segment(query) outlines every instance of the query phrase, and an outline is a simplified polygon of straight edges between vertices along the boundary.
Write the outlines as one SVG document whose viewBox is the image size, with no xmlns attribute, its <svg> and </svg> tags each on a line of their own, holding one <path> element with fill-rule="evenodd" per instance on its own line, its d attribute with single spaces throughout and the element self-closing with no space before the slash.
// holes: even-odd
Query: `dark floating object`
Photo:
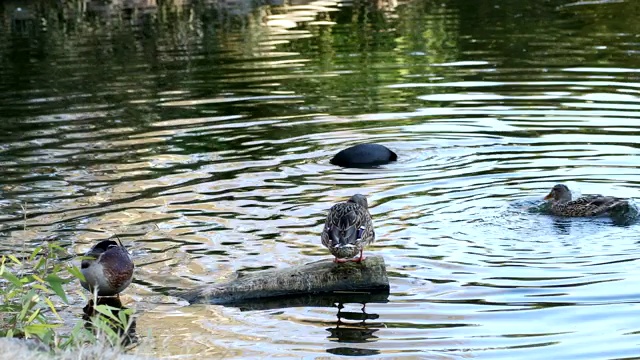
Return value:
<svg viewBox="0 0 640 360">
<path fill-rule="evenodd" d="M 388 293 L 389 285 L 385 264 L 382 256 L 370 256 L 360 262 L 335 263 L 329 259 L 282 269 L 273 269 L 248 273 L 228 282 L 201 286 L 195 289 L 173 293 L 172 295 L 185 299 L 191 303 L 204 303 L 224 305 L 246 304 L 247 302 L 272 301 L 279 297 L 289 297 L 325 294 L 333 294 L 345 292 Z"/>
<path fill-rule="evenodd" d="M 330 161 L 331 164 L 344 167 L 364 168 L 384 165 L 397 160 L 397 154 L 382 145 L 376 144 L 360 144 L 342 150 L 335 155 Z"/>
</svg>

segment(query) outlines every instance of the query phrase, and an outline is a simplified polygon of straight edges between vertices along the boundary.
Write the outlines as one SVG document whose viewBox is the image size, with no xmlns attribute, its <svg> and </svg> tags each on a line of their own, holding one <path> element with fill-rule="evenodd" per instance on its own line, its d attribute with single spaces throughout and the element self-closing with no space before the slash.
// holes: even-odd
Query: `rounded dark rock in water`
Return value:
<svg viewBox="0 0 640 360">
<path fill-rule="evenodd" d="M 370 167 L 387 164 L 397 160 L 397 155 L 386 147 L 378 144 L 359 144 L 340 151 L 330 160 L 331 164 L 346 167 Z"/>
</svg>

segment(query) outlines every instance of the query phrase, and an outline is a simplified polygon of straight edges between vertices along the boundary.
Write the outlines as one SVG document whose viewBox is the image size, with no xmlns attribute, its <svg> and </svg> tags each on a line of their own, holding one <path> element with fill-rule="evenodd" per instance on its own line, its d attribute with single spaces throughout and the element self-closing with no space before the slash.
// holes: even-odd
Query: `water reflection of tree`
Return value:
<svg viewBox="0 0 640 360">
<path fill-rule="evenodd" d="M 389 91 L 379 86 L 405 74 L 394 71 L 380 71 L 380 67 L 391 67 L 411 60 L 402 47 L 421 49 L 425 40 L 432 44 L 447 43 L 438 40 L 444 33 L 439 30 L 425 32 L 429 36 L 405 37 L 406 30 L 418 35 L 424 32 L 422 16 L 402 16 L 405 10 L 393 0 L 357 1 L 339 10 L 329 2 L 318 3 L 309 0 L 273 1 L 267 5 L 247 6 L 248 1 L 193 1 L 186 5 L 172 1 L 114 1 L 108 4 L 96 1 L 72 1 L 47 4 L 35 0 L 20 2 L 31 18 L 40 20 L 28 23 L 39 30 L 33 39 L 41 48 L 41 64 L 16 58 L 15 65 L 24 64 L 30 68 L 19 71 L 23 74 L 40 72 L 52 78 L 57 90 L 64 93 L 68 78 L 79 78 L 75 68 L 50 68 L 47 58 L 56 58 L 60 43 L 64 43 L 66 56 L 101 70 L 88 72 L 68 86 L 85 89 L 104 102 L 120 104 L 128 107 L 136 121 L 156 118 L 142 103 L 129 107 L 130 93 L 104 91 L 118 78 L 125 74 L 130 75 L 129 91 L 138 94 L 180 89 L 189 91 L 193 96 L 207 97 L 220 93 L 268 93 L 274 90 L 302 94 L 319 109 L 331 109 L 337 113 L 353 113 L 354 109 L 374 111 L 378 108 L 378 98 L 388 98 L 389 102 L 404 102 L 402 98 L 394 99 L 396 91 Z M 221 72 L 249 75 L 232 79 L 221 76 Z M 281 67 L 270 62 L 283 58 L 292 65 Z M 4 13 L 9 19 L 16 8 L 6 4 Z M 428 56 L 446 53 L 438 49 L 429 49 Z M 270 78 L 284 78 L 275 89 Z M 349 102 L 336 106 L 336 99 L 350 98 Z M 336 71 L 352 73 L 340 76 L 326 76 Z M 255 76 L 256 71 L 269 72 L 270 76 Z M 287 18 L 295 29 L 282 25 Z M 249 59 L 257 59 L 261 63 L 245 62 Z M 285 110 L 276 106 L 278 115 Z M 9 50 L 0 46 L 0 52 Z M 291 77 L 296 72 L 302 76 Z M 406 7 L 411 13 L 414 7 Z M 441 28 L 428 25 L 430 29 Z M 407 39 L 413 44 L 405 45 Z"/>
<path fill-rule="evenodd" d="M 569 36 L 577 31 L 589 31 L 601 34 L 634 33 L 637 23 L 631 15 L 637 5 L 629 3 L 598 7 L 568 6 L 562 1 L 518 1 L 497 5 L 491 1 L 357 1 L 338 7 L 337 3 L 306 0 L 274 0 L 254 3 L 242 0 L 210 1 L 157 0 L 113 1 L 106 5 L 100 1 L 75 1 L 10 0 L 0 2 L 2 28 L 15 30 L 0 32 L 0 58 L 6 73 L 0 86 L 14 90 L 15 98 L 5 99 L 16 104 L 23 93 L 31 94 L 34 86 L 43 91 L 43 97 L 82 92 L 92 95 L 95 106 L 113 105 L 125 113 L 117 120 L 133 125 L 149 123 L 161 118 L 193 117 L 212 112 L 264 116 L 294 116 L 314 112 L 338 115 L 407 111 L 426 104 L 417 96 L 443 90 L 439 88 L 391 88 L 385 85 L 445 78 L 449 81 L 485 80 L 492 76 L 487 72 L 466 72 L 455 66 L 438 66 L 449 62 L 481 59 L 492 63 L 549 61 L 554 59 L 566 63 L 566 58 L 545 56 L 531 50 L 531 34 L 539 34 L 540 41 L 553 41 L 563 35 L 564 46 L 585 49 L 607 43 L 606 36 Z M 260 94 L 284 93 L 297 95 L 305 100 L 277 103 L 256 110 L 255 102 L 158 108 L 144 101 L 132 102 L 132 96 L 157 98 L 159 92 L 179 90 L 194 98 L 209 98 L 226 94 Z M 339 124 L 331 123 L 315 125 L 318 131 L 375 126 L 365 120 Z M 577 64 L 589 56 L 599 63 L 610 61 L 596 51 L 574 52 Z M 303 126 L 269 133 L 271 137 L 305 135 L 309 130 Z M 574 23 L 559 27 L 559 33 L 546 30 L 564 22 L 569 15 Z M 18 116 L 29 113 L 8 108 L 3 115 Z M 61 58 L 83 66 L 58 66 Z M 616 62 L 632 61 L 633 57 L 619 57 Z"/>
</svg>

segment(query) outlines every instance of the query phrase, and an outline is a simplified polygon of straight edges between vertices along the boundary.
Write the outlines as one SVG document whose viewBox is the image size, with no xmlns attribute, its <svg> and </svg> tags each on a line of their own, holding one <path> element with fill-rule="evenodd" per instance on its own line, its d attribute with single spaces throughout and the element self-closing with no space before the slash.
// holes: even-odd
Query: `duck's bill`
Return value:
<svg viewBox="0 0 640 360">
<path fill-rule="evenodd" d="M 550 193 L 546 195 L 543 199 L 545 200 L 549 200 L 553 198 L 553 193 Z"/>
</svg>

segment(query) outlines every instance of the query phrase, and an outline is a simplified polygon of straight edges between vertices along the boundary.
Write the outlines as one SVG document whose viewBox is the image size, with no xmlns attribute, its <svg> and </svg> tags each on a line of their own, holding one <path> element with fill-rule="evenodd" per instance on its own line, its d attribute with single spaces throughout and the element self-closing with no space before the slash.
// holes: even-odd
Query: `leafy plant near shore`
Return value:
<svg viewBox="0 0 640 360">
<path fill-rule="evenodd" d="M 65 271 L 71 274 L 77 271 L 77 268 L 67 267 L 60 264 L 49 265 L 50 258 L 55 257 L 54 253 L 60 250 L 56 245 L 48 244 L 46 248 L 42 246 L 36 247 L 29 256 L 21 261 L 15 255 L 4 255 L 0 261 L 0 276 L 7 281 L 0 289 L 0 316 L 3 320 L 0 324 L 0 336 L 29 338 L 36 337 L 47 344 L 55 341 L 55 330 L 60 324 L 53 321 L 62 321 L 51 298 L 54 294 L 67 304 L 68 300 L 62 286 L 66 282 L 71 280 L 61 278 L 60 274 Z M 47 317 L 48 311 L 52 315 Z"/>
<path fill-rule="evenodd" d="M 87 343 L 107 342 L 114 346 L 119 346 L 126 337 L 132 323 L 132 309 L 118 309 L 118 308 L 100 303 L 95 295 L 91 304 L 99 304 L 89 307 L 92 312 L 84 318 L 89 322 L 79 321 L 69 333 L 62 335 L 55 331 L 65 323 L 59 313 L 60 305 L 69 303 L 63 284 L 84 279 L 79 268 L 68 263 L 62 259 L 68 256 L 67 252 L 54 242 L 48 242 L 27 253 L 23 251 L 21 256 L 3 254 L 0 258 L 0 337 L 35 338 L 52 350 L 64 350 Z"/>
<path fill-rule="evenodd" d="M 67 253 L 53 242 L 45 245 L 36 247 L 26 258 L 20 259 L 13 255 L 3 255 L 0 259 L 0 278 L 5 281 L 0 281 L 0 337 L 36 338 L 53 350 L 61 350 L 83 343 L 96 343 L 99 337 L 107 340 L 110 344 L 115 346 L 121 343 L 131 324 L 132 313 L 131 309 L 122 310 L 108 305 L 100 304 L 92 308 L 97 315 L 90 318 L 94 331 L 90 331 L 83 321 L 79 321 L 69 334 L 63 335 L 57 334 L 56 329 L 64 324 L 55 304 L 69 303 L 63 285 L 72 281 L 83 279 L 82 274 L 77 267 L 59 261 L 59 256 Z M 93 303 L 97 303 L 95 297 Z"/>
</svg>

